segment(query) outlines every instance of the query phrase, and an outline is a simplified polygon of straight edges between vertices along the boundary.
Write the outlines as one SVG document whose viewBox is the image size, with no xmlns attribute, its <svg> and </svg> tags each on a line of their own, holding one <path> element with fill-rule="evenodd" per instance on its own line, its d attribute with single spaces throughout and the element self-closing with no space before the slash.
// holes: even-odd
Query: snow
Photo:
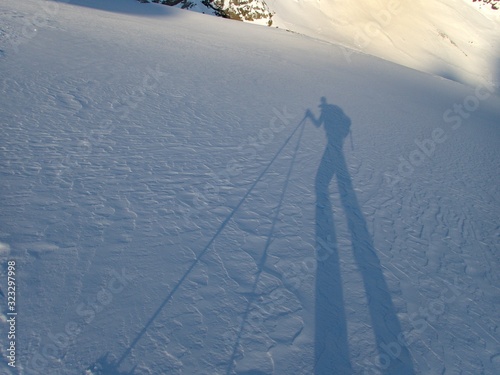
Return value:
<svg viewBox="0 0 500 375">
<path fill-rule="evenodd" d="M 1 222 L 0 226 L 1 290 L 7 295 L 7 261 L 16 260 L 16 368 L 9 367 L 7 298 L 2 297 L 0 340 L 2 374 L 332 374 L 496 374 L 500 372 L 499 305 L 499 137 L 500 102 L 494 82 L 478 78 L 479 84 L 465 85 L 307 36 L 130 0 L 56 2 L 27 0 L 0 3 L 0 111 Z M 351 133 L 342 143 L 330 126 L 350 120 Z M 323 108 L 325 123 L 318 129 L 305 114 L 308 108 L 317 120 Z M 323 96 L 332 107 L 319 107 Z M 450 29 L 442 31 L 456 42 Z"/>
<path fill-rule="evenodd" d="M 274 11 L 273 26 L 287 29 L 326 41 L 335 43 L 416 69 L 474 86 L 485 80 L 499 81 L 500 19 L 500 11 L 492 9 L 484 4 L 475 3 L 470 0 L 414 0 L 410 1 L 392 0 L 360 0 L 356 1 L 342 0 L 297 0 L 292 2 L 285 0 L 268 0 L 269 7 Z"/>
</svg>

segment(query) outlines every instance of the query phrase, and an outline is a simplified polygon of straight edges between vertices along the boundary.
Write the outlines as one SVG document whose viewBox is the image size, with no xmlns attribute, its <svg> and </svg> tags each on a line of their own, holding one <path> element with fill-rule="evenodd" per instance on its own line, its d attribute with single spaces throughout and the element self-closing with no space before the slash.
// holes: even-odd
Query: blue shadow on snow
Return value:
<svg viewBox="0 0 500 375">
<path fill-rule="evenodd" d="M 174 15 L 171 7 L 163 5 L 151 3 L 150 4 L 144 3 L 134 0 L 129 0 L 125 1 L 121 0 L 51 0 L 55 2 L 96 9 L 103 11 L 126 14 L 131 14 L 143 16 L 157 16 L 157 17 Z"/>
<path fill-rule="evenodd" d="M 346 316 L 344 302 L 338 245 L 334 222 L 333 212 L 329 194 L 329 185 L 335 175 L 336 177 L 341 203 L 346 217 L 355 260 L 361 273 L 368 302 L 369 312 L 378 352 L 378 360 L 373 361 L 373 369 L 377 368 L 385 375 L 413 375 L 414 371 L 410 353 L 405 346 L 399 345 L 398 337 L 402 332 L 400 323 L 396 313 L 368 227 L 357 198 L 346 163 L 343 151 L 343 144 L 350 131 L 351 120 L 340 107 L 331 104 L 323 97 L 320 104 L 321 114 L 317 120 L 309 109 L 306 114 L 317 128 L 323 126 L 328 141 L 315 178 L 316 205 L 315 210 L 315 233 L 318 265 L 317 265 L 315 297 L 315 375 L 353 374 L 350 358 Z"/>
</svg>

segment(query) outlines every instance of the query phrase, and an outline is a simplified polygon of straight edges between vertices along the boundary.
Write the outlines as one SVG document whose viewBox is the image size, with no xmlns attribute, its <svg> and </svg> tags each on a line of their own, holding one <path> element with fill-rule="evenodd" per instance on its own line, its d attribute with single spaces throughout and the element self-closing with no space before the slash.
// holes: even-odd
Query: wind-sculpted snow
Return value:
<svg viewBox="0 0 500 375">
<path fill-rule="evenodd" d="M 471 88 L 354 52 L 347 63 L 343 48 L 291 33 L 172 9 L 152 17 L 142 7 L 167 7 L 131 1 L 87 4 L 30 0 L 0 4 L 1 30 L 9 30 L 9 38 L 0 39 L 0 111 L 0 302 L 1 374 L 121 375 L 128 374 L 422 374 L 457 373 L 494 375 L 500 371 L 500 347 L 498 334 L 499 138 L 500 103 L 493 81 Z M 14 367 L 10 366 L 7 261 L 16 260 L 17 324 Z M 33 14 L 43 14 L 44 19 L 27 38 Z"/>
</svg>

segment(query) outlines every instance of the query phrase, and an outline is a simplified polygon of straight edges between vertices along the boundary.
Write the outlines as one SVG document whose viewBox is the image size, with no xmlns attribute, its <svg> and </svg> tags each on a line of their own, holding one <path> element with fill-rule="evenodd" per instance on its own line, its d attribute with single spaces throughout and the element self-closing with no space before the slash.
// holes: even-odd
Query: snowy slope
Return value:
<svg viewBox="0 0 500 375">
<path fill-rule="evenodd" d="M 500 370 L 499 305 L 499 140 L 500 101 L 492 85 L 469 87 L 355 52 L 348 63 L 340 47 L 301 35 L 130 0 L 54 2 L 29 0 L 0 2 L 0 153 L 0 223 L 1 289 L 7 297 L 7 261 L 16 261 L 17 319 L 15 368 L 9 367 L 7 299 L 1 296 L 1 374 L 332 374 L 497 374 Z M 303 120 L 308 108 L 317 120 L 322 96 L 337 107 L 324 107 L 324 125 L 317 129 L 310 118 Z M 350 123 L 351 131 L 342 148 L 336 125 Z"/>
<path fill-rule="evenodd" d="M 500 81 L 500 10 L 493 9 L 491 5 L 479 1 L 465 0 L 414 0 L 410 1 L 394 0 L 294 0 L 260 0 L 234 1 L 225 0 L 216 3 L 236 18 L 267 26 L 272 20 L 272 26 L 304 34 L 322 40 L 339 44 L 348 48 L 343 50 L 347 61 L 350 61 L 351 49 L 370 54 L 419 70 L 471 85 L 475 85 L 486 81 Z M 215 13 L 200 1 L 188 1 L 191 10 L 207 13 Z M 183 2 L 176 7 L 185 7 L 187 3 Z"/>
<path fill-rule="evenodd" d="M 410 1 L 394 0 L 324 0 L 320 1 L 300 0 L 295 1 L 279 0 L 268 0 L 269 7 L 276 13 L 272 24 L 324 40 L 339 43 L 347 47 L 377 56 L 419 70 L 461 82 L 473 85 L 486 80 L 500 80 L 500 11 L 471 0 L 414 0 Z"/>
</svg>

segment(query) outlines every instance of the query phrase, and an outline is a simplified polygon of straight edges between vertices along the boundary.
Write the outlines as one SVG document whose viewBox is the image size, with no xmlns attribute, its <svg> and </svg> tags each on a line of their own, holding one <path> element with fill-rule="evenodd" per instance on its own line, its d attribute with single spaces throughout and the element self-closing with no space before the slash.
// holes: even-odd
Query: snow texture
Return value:
<svg viewBox="0 0 500 375">
<path fill-rule="evenodd" d="M 7 299 L 3 295 L 0 322 L 0 374 L 46 375 L 203 374 L 275 375 L 384 374 L 500 374 L 499 300 L 500 180 L 500 101 L 494 81 L 483 80 L 471 87 L 306 36 L 132 0 L 21 1 L 0 2 L 0 287 L 7 296 L 7 261 L 16 260 L 16 368 L 9 366 Z"/>
</svg>

